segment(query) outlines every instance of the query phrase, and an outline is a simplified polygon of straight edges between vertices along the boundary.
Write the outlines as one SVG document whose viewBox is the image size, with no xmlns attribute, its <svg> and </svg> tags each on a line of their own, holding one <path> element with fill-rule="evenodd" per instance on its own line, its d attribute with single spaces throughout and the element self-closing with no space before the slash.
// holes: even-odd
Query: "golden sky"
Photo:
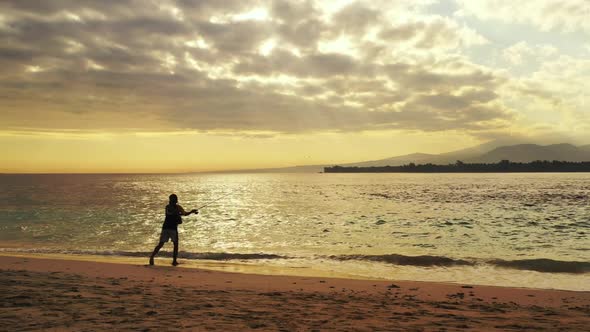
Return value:
<svg viewBox="0 0 590 332">
<path fill-rule="evenodd" d="M 180 172 L 340 163 L 379 159 L 416 152 L 442 153 L 498 139 L 544 143 L 590 144 L 589 97 L 590 79 L 590 2 L 583 0 L 545 0 L 516 2 L 507 0 L 326 1 L 182 0 L 154 1 L 124 0 L 113 2 L 61 0 L 40 1 L 1 1 L 0 7 L 0 172 Z"/>
</svg>

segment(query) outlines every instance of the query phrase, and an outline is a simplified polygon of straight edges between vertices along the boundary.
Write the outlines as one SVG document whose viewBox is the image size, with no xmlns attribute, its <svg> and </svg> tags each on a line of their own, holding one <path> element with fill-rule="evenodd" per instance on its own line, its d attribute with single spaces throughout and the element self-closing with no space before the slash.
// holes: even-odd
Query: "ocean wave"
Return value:
<svg viewBox="0 0 590 332">
<path fill-rule="evenodd" d="M 339 261 L 350 261 L 354 260 L 384 263 L 393 265 L 427 267 L 443 267 L 489 265 L 503 268 L 534 271 L 546 273 L 570 273 L 575 274 L 590 273 L 590 262 L 578 261 L 563 261 L 543 258 L 533 259 L 508 260 L 498 259 L 462 259 L 431 255 L 409 256 L 397 254 L 371 255 L 359 255 L 334 255 L 326 256 L 318 255 L 313 258 L 328 259 Z M 177 257 L 185 259 L 222 261 L 239 260 L 272 260 L 302 258 L 298 257 L 267 253 L 238 253 L 216 252 L 192 252 L 180 251 Z M 127 257 L 149 257 L 152 252 L 141 251 L 97 250 L 64 250 L 48 248 L 0 248 L 0 252 L 9 252 L 49 254 L 114 256 Z M 172 253 L 168 251 L 161 251 L 158 255 L 162 257 L 172 257 Z"/>
<path fill-rule="evenodd" d="M 475 265 L 473 262 L 460 259 L 453 259 L 448 257 L 424 255 L 420 256 L 408 256 L 396 254 L 388 254 L 384 255 L 349 255 L 327 256 L 331 259 L 339 260 L 343 261 L 348 260 L 361 260 L 368 261 L 383 262 L 398 265 L 427 266 L 457 266 L 464 265 L 462 266 Z"/>
<path fill-rule="evenodd" d="M 433 256 L 429 255 L 415 256 L 408 256 L 396 254 L 388 254 L 384 255 L 337 255 L 327 256 L 328 258 L 341 261 L 354 260 L 380 262 L 396 265 L 400 265 L 426 267 L 439 267 L 462 266 L 489 265 L 505 268 L 534 271 L 548 273 L 572 273 L 577 274 L 590 272 L 590 262 L 572 261 L 564 261 L 540 258 L 541 259 L 504 260 L 500 259 L 486 260 L 476 260 L 457 259 L 441 256 Z"/>
<path fill-rule="evenodd" d="M 560 273 L 586 273 L 590 272 L 590 262 L 570 261 L 563 261 L 548 259 L 534 259 L 512 260 L 505 260 L 496 259 L 487 262 L 490 264 L 501 267 L 525 270 L 530 270 L 539 272 Z"/>
<path fill-rule="evenodd" d="M 25 248 L 21 249 L 11 248 L 6 249 L 0 249 L 0 251 L 9 252 L 52 254 L 79 255 L 119 256 L 124 257 L 149 257 L 152 252 L 130 251 L 106 250 L 70 250 Z M 275 254 L 257 253 L 237 253 L 215 252 L 191 252 L 179 251 L 178 256 L 180 258 L 188 259 L 211 260 L 217 260 L 221 261 L 226 260 L 250 260 L 273 259 L 287 259 L 290 257 Z M 166 251 L 160 251 L 158 256 L 163 257 L 172 257 L 172 252 Z"/>
</svg>

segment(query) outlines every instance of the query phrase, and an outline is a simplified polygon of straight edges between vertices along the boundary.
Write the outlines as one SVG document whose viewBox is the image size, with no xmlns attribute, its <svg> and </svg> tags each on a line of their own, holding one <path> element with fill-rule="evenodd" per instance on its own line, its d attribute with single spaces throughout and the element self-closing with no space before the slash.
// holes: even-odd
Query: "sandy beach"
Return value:
<svg viewBox="0 0 590 332">
<path fill-rule="evenodd" d="M 22 257 L 0 256 L 0 290 L 2 294 L 0 325 L 2 330 L 129 330 L 140 331 L 175 330 L 346 331 L 457 331 L 461 330 L 488 331 L 590 331 L 590 292 L 580 292 L 402 281 L 398 282 L 305 277 L 273 276 L 222 272 L 162 265 L 158 266 Z"/>
</svg>

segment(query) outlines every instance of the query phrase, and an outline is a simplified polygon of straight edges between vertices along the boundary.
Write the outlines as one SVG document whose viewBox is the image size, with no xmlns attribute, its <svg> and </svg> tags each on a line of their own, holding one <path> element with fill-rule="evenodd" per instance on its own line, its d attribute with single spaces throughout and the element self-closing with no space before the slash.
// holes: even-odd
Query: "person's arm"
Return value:
<svg viewBox="0 0 590 332">
<path fill-rule="evenodd" d="M 198 210 L 194 209 L 188 212 L 185 211 L 182 207 L 183 206 L 177 205 L 178 210 L 180 215 L 185 216 L 187 216 L 191 214 L 191 213 L 198 214 Z"/>
</svg>

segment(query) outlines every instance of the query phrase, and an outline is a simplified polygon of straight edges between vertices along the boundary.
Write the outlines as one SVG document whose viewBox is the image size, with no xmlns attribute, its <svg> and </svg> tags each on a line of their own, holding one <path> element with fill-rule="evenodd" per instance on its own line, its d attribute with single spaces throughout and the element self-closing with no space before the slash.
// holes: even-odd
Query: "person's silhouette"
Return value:
<svg viewBox="0 0 590 332">
<path fill-rule="evenodd" d="M 169 197 L 169 203 L 166 207 L 165 220 L 163 224 L 159 242 L 150 257 L 149 264 L 154 266 L 154 258 L 165 243 L 171 240 L 174 246 L 172 266 L 178 265 L 177 259 L 178 253 L 178 236 L 177 225 L 182 223 L 182 219 L 181 216 L 189 216 L 191 213 L 198 214 L 198 210 L 194 209 L 187 213 L 178 203 L 178 196 L 172 193 Z"/>
</svg>

